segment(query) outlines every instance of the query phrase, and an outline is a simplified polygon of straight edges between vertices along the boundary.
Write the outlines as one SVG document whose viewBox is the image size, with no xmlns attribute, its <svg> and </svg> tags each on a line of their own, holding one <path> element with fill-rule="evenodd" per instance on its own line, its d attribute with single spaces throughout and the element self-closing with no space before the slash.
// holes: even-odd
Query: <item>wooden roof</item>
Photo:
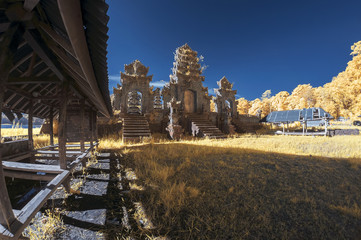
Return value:
<svg viewBox="0 0 361 240">
<path fill-rule="evenodd" d="M 60 90 L 63 83 L 67 82 L 70 88 L 69 93 L 72 103 L 78 103 L 82 98 L 86 99 L 86 104 L 106 116 L 111 115 L 111 109 L 108 85 L 107 60 L 107 23 L 109 19 L 106 13 L 109 6 L 102 0 L 26 0 L 22 1 L 2 0 L 0 4 L 0 43 L 5 41 L 8 33 L 15 29 L 16 32 L 12 35 L 11 44 L 16 47 L 11 51 L 12 55 L 8 80 L 5 84 L 6 88 L 4 98 L 4 110 L 15 112 L 28 113 L 31 105 L 33 105 L 33 115 L 42 118 L 48 117 L 52 106 L 56 115 L 61 99 Z M 6 50 L 0 49 L 0 54 Z"/>
</svg>

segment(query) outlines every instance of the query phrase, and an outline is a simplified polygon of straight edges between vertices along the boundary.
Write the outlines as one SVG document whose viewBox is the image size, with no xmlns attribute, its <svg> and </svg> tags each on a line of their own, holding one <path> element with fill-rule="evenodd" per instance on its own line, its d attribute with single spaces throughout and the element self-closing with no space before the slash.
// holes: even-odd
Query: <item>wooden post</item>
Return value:
<svg viewBox="0 0 361 240">
<path fill-rule="evenodd" d="M 54 115 L 53 117 L 54 112 L 53 110 L 53 106 L 51 106 L 49 116 L 50 132 L 50 145 L 52 145 L 53 147 L 54 143 L 54 138 L 53 123 L 53 119 Z"/>
<path fill-rule="evenodd" d="M 302 122 L 303 130 L 303 137 L 305 133 L 305 122 Z"/>
<path fill-rule="evenodd" d="M 59 158 L 60 168 L 63 169 L 67 169 L 66 145 L 67 139 L 66 130 L 67 132 L 67 112 L 68 94 L 69 84 L 68 82 L 64 82 L 62 87 L 61 94 L 60 104 L 59 117 L 58 131 L 59 153 Z M 63 185 L 66 191 L 70 193 L 70 179 L 68 178 L 63 181 Z"/>
<path fill-rule="evenodd" d="M 97 113 L 95 110 L 93 114 L 94 118 L 94 133 L 95 141 L 98 141 L 98 136 L 97 121 Z"/>
<path fill-rule="evenodd" d="M 67 122 L 66 124 L 67 115 L 67 111 L 68 91 L 67 93 L 68 87 L 68 83 L 64 83 L 63 87 L 62 88 L 62 92 L 60 101 L 59 120 L 58 131 L 59 151 L 59 161 L 61 169 L 65 169 L 67 168 L 66 149 L 66 140 L 67 142 L 66 130 Z"/>
<path fill-rule="evenodd" d="M 32 164 L 35 160 L 33 156 L 33 155 L 32 151 L 34 150 L 33 137 L 33 105 L 34 101 L 31 99 L 29 99 L 29 106 L 28 123 L 28 148 L 31 153 L 30 161 Z"/>
<path fill-rule="evenodd" d="M 93 147 L 93 142 L 94 138 L 93 133 L 93 111 L 91 107 L 89 110 L 89 122 L 90 138 L 90 147 Z"/>
<path fill-rule="evenodd" d="M 81 121 L 80 119 L 81 124 L 80 129 L 81 133 L 80 140 L 80 144 L 81 152 L 84 152 L 85 150 L 85 120 L 84 122 L 85 116 L 84 118 L 85 110 L 85 99 L 81 99 L 80 109 L 80 113 Z"/>
<path fill-rule="evenodd" d="M 284 123 L 282 123 L 283 129 L 283 135 L 285 135 L 285 128 Z"/>
</svg>

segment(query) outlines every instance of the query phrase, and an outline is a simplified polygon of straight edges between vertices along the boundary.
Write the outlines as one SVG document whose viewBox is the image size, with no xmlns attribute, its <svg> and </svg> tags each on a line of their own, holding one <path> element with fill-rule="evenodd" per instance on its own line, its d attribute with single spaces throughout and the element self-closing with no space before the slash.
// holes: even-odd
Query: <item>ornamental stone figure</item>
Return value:
<svg viewBox="0 0 361 240">
<path fill-rule="evenodd" d="M 183 128 L 179 125 L 180 113 L 181 102 L 179 101 L 175 101 L 177 100 L 173 97 L 172 99 L 167 105 L 170 110 L 169 115 L 169 123 L 166 129 L 169 133 L 170 137 L 174 140 L 180 140 L 183 134 Z"/>
</svg>

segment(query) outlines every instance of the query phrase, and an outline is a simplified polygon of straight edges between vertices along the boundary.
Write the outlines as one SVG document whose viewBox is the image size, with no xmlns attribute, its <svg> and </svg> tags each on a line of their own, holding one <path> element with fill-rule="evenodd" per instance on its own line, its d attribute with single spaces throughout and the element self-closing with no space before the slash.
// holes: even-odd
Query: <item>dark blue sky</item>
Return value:
<svg viewBox="0 0 361 240">
<path fill-rule="evenodd" d="M 344 70 L 350 58 L 350 46 L 361 39 L 361 0 L 310 0 L 218 0 L 107 0 L 109 7 L 108 13 L 109 19 L 108 62 L 111 94 L 113 92 L 112 87 L 119 83 L 119 72 L 124 70 L 124 65 L 138 59 L 146 66 L 150 67 L 149 73 L 154 75 L 153 82 L 158 86 L 161 80 L 168 82 L 173 60 L 173 54 L 176 48 L 186 43 L 204 57 L 203 64 L 209 66 L 204 72 L 205 80 L 204 84 L 211 90 L 217 86 L 215 82 L 226 76 L 234 85 L 234 89 L 238 90 L 237 96 L 252 100 L 260 96 L 265 90 L 271 89 L 273 95 L 282 90 L 291 91 L 299 84 L 310 84 L 315 87 L 331 81 L 333 76 Z"/>
</svg>

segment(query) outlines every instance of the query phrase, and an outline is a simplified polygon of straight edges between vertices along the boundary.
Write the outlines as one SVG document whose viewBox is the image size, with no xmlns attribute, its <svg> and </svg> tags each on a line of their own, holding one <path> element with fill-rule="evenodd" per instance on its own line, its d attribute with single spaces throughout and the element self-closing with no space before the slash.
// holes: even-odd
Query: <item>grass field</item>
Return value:
<svg viewBox="0 0 361 240">
<path fill-rule="evenodd" d="M 133 191 L 134 198 L 143 202 L 148 214 L 157 227 L 158 234 L 166 235 L 173 239 L 354 239 L 361 235 L 361 189 L 359 185 L 361 178 L 361 156 L 360 150 L 361 136 L 349 136 L 328 138 L 322 137 L 270 136 L 249 136 L 224 140 L 192 140 L 177 142 L 167 142 L 163 140 L 144 144 L 117 146 L 126 157 L 126 164 L 135 170 L 141 184 L 147 186 L 141 191 Z"/>
</svg>

